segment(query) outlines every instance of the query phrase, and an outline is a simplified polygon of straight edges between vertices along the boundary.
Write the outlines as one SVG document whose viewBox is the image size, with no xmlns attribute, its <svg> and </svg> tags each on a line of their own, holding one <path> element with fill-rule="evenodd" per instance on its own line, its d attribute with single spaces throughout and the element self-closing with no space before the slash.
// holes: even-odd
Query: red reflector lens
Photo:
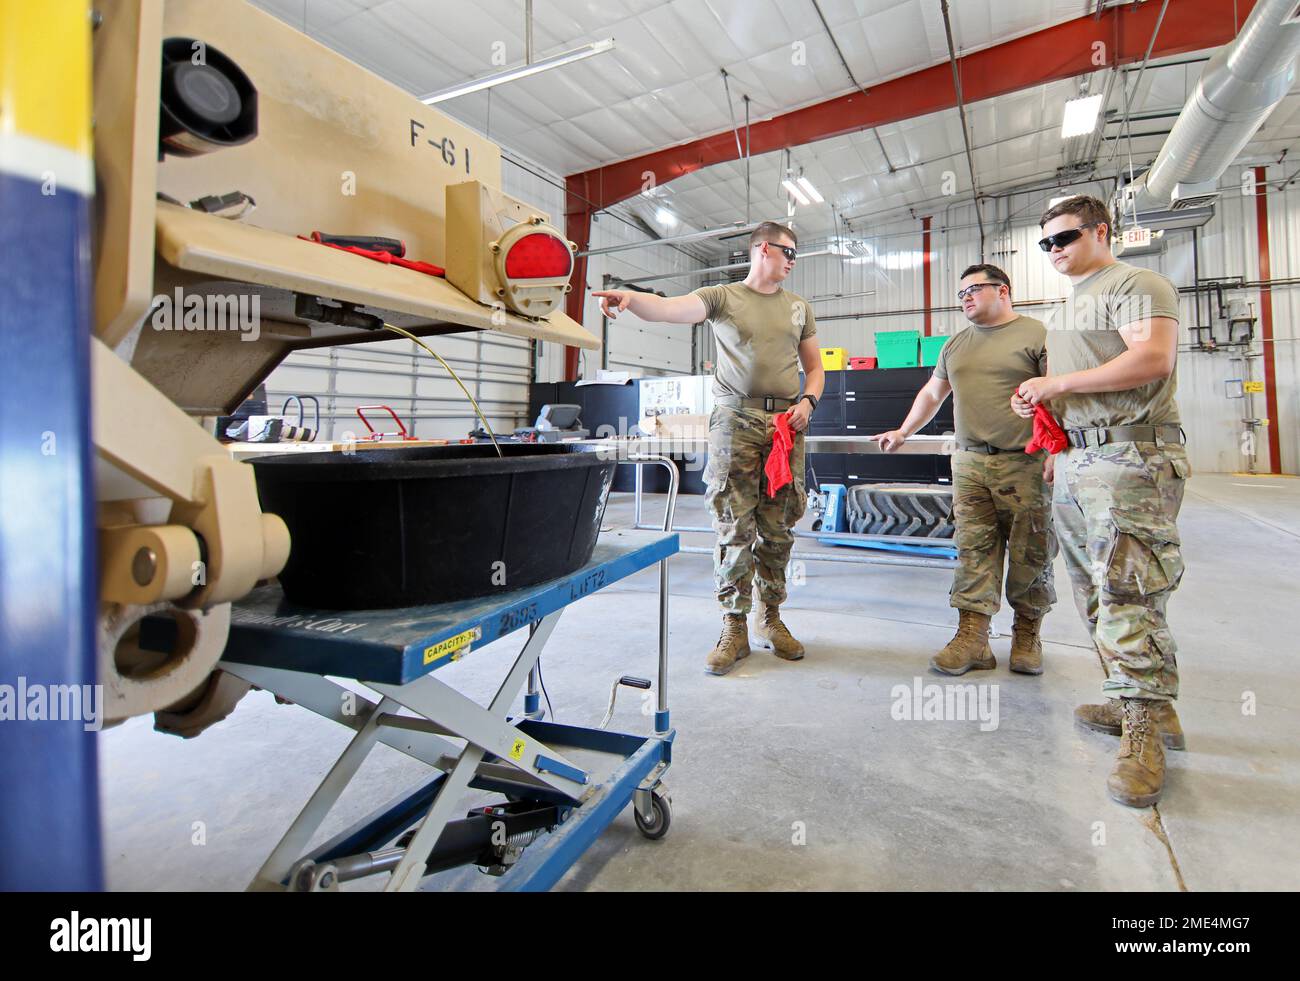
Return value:
<svg viewBox="0 0 1300 981">
<path fill-rule="evenodd" d="M 510 279 L 550 279 L 570 276 L 572 268 L 572 254 L 566 243 L 553 235 L 539 232 L 527 235 L 520 239 L 510 248 L 505 260 L 505 274 Z"/>
</svg>

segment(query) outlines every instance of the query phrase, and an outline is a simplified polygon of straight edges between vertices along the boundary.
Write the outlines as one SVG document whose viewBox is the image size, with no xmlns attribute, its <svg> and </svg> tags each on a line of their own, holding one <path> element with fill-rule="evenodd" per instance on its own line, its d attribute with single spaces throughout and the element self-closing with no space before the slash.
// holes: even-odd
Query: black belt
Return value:
<svg viewBox="0 0 1300 981">
<path fill-rule="evenodd" d="M 1007 449 L 1000 448 L 990 444 L 978 442 L 973 442 L 959 445 L 960 450 L 991 455 L 1013 453 L 1023 453 L 1025 448 Z"/>
<path fill-rule="evenodd" d="M 1159 444 L 1183 444 L 1187 441 L 1185 433 L 1179 425 L 1163 425 L 1157 426 L 1141 425 L 1080 429 L 1069 429 L 1066 433 L 1071 445 L 1076 448 L 1097 447 L 1108 443 L 1125 442 L 1147 442 Z"/>
<path fill-rule="evenodd" d="M 796 400 L 774 397 L 746 398 L 730 395 L 721 395 L 713 397 L 716 405 L 733 408 L 756 409 L 768 412 L 784 411 L 794 404 Z"/>
</svg>

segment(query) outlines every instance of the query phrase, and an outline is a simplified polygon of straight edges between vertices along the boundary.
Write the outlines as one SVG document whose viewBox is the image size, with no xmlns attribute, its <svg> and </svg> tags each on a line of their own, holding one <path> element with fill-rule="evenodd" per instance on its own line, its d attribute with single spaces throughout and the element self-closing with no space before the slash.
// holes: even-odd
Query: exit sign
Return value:
<svg viewBox="0 0 1300 981">
<path fill-rule="evenodd" d="M 1152 239 L 1152 234 L 1150 228 L 1134 227 L 1123 230 L 1123 246 L 1124 250 L 1150 246 Z"/>
</svg>

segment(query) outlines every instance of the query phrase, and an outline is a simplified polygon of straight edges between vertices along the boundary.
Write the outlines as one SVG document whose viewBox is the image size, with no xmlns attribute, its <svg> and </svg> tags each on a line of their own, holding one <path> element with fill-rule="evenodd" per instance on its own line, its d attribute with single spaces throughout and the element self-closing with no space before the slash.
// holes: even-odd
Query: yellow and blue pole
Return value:
<svg viewBox="0 0 1300 981">
<path fill-rule="evenodd" d="M 96 591 L 89 373 L 92 286 L 90 216 L 94 181 L 91 145 L 91 29 L 89 0 L 0 0 L 0 358 L 4 379 L 0 384 L 0 889 L 103 889 L 96 741 L 95 647 Z"/>
</svg>

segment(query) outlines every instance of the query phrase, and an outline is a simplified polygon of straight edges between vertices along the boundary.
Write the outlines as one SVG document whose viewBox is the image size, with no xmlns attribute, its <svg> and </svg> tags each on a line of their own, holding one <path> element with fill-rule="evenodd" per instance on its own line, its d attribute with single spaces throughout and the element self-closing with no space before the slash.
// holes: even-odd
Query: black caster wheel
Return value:
<svg viewBox="0 0 1300 981">
<path fill-rule="evenodd" d="M 658 840 L 665 836 L 671 824 L 671 799 L 664 788 L 658 787 L 651 792 L 653 819 L 648 822 L 644 820 L 639 810 L 634 807 L 634 817 L 638 829 L 644 837 L 653 840 Z"/>
</svg>

